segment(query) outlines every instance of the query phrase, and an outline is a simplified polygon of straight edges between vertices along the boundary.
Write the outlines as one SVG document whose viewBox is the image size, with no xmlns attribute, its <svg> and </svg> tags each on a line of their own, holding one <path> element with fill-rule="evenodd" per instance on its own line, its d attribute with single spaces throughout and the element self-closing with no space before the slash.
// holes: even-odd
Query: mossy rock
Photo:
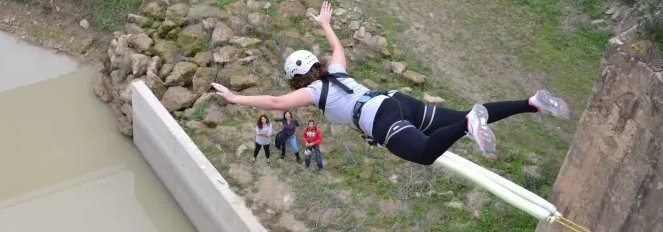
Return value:
<svg viewBox="0 0 663 232">
<path fill-rule="evenodd" d="M 171 6 L 167 8 L 165 15 L 167 20 L 170 20 L 174 22 L 178 25 L 182 25 L 186 22 L 189 9 L 189 7 L 185 4 L 178 3 Z"/>
<path fill-rule="evenodd" d="M 151 18 L 153 18 L 157 20 L 162 20 L 165 18 L 166 12 L 166 8 L 160 5 L 159 3 L 155 2 L 151 2 L 147 4 L 142 8 L 142 14 L 143 14 Z"/>
<path fill-rule="evenodd" d="M 185 56 L 191 56 L 206 49 L 207 49 L 209 42 L 209 38 L 206 37 L 204 33 L 203 28 L 201 24 L 195 24 L 186 27 L 180 32 L 177 38 L 177 45 L 183 49 Z"/>
</svg>

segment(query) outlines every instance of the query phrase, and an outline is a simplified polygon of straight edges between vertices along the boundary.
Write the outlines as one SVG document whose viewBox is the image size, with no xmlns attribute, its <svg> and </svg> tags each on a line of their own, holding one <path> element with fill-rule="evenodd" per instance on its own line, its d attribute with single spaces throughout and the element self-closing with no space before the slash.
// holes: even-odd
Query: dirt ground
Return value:
<svg viewBox="0 0 663 232">
<path fill-rule="evenodd" d="M 543 78 L 542 74 L 524 72 L 516 57 L 495 50 L 496 44 L 505 47 L 516 47 L 520 39 L 508 34 L 492 34 L 507 31 L 497 29 L 493 31 L 487 30 L 481 26 L 473 27 L 476 22 L 461 20 L 465 18 L 475 18 L 479 15 L 484 18 L 498 17 L 493 11 L 500 11 L 492 8 L 491 3 L 484 1 L 479 2 L 487 3 L 485 7 L 469 6 L 477 3 L 468 3 L 454 0 L 448 1 L 427 0 L 413 1 L 380 1 L 370 0 L 363 2 L 364 6 L 375 6 L 389 15 L 395 15 L 402 23 L 402 33 L 394 33 L 389 37 L 406 53 L 423 62 L 424 66 L 431 69 L 435 81 L 449 85 L 464 98 L 483 102 L 497 98 L 513 98 L 525 96 L 542 87 Z M 489 27 L 500 27 L 502 22 L 496 22 Z M 476 11 L 484 7 L 486 12 Z"/>
</svg>

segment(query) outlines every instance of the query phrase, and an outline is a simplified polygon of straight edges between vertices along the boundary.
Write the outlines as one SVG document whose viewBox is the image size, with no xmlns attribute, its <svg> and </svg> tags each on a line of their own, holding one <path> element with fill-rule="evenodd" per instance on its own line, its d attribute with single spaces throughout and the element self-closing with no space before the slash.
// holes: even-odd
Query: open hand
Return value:
<svg viewBox="0 0 663 232">
<path fill-rule="evenodd" d="M 311 13 L 308 15 L 314 20 L 320 24 L 329 24 L 331 19 L 332 10 L 331 5 L 328 1 L 324 1 L 321 7 L 320 11 L 320 15 L 316 16 L 315 14 Z"/>
<path fill-rule="evenodd" d="M 212 87 L 217 91 L 217 94 L 223 97 L 227 100 L 232 103 L 234 103 L 235 94 L 226 87 L 220 84 L 216 83 L 211 83 Z"/>
</svg>

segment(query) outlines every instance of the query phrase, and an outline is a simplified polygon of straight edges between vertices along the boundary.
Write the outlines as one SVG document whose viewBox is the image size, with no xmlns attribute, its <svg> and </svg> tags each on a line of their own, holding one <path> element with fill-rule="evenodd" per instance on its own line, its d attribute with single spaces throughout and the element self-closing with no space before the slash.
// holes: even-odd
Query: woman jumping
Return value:
<svg viewBox="0 0 663 232">
<path fill-rule="evenodd" d="M 373 92 L 347 75 L 344 50 L 330 24 L 332 10 L 329 2 L 323 2 L 319 16 L 310 15 L 322 28 L 326 38 L 333 50 L 331 59 L 327 67 L 322 66 L 315 54 L 304 50 L 295 51 L 286 58 L 284 69 L 289 86 L 295 91 L 280 96 L 260 95 L 252 96 L 235 94 L 224 86 L 216 83 L 212 84 L 218 94 L 233 103 L 269 110 L 282 110 L 306 106 L 312 104 L 321 109 L 325 117 L 334 124 L 344 124 L 359 130 L 379 144 L 384 146 L 392 153 L 406 160 L 425 165 L 430 165 L 459 139 L 466 135 L 470 135 L 484 153 L 493 153 L 496 148 L 496 141 L 489 124 L 516 114 L 531 112 L 545 112 L 554 116 L 568 119 L 569 111 L 566 103 L 545 90 L 540 90 L 528 99 L 513 101 L 505 101 L 474 105 L 470 111 L 460 111 L 428 105 L 417 99 L 397 91 Z"/>
</svg>

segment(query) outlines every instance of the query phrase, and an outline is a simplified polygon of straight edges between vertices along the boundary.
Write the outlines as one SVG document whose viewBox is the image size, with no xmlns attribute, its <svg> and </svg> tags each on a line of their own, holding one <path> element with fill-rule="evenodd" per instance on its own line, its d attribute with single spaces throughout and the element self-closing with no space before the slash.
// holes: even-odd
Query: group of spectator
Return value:
<svg viewBox="0 0 663 232">
<path fill-rule="evenodd" d="M 274 120 L 281 124 L 281 129 L 275 136 L 274 141 L 276 146 L 281 152 L 280 158 L 284 159 L 288 144 L 298 163 L 302 162 L 300 155 L 296 136 L 299 130 L 300 125 L 298 120 L 292 116 L 291 112 L 285 111 L 282 118 Z M 320 145 L 323 139 L 323 135 L 321 131 L 317 126 L 314 120 L 308 120 L 306 127 L 301 134 L 304 145 L 304 163 L 307 170 L 310 166 L 312 152 L 315 153 L 317 166 L 320 171 L 324 170 Z M 273 127 L 266 115 L 260 115 L 257 121 L 255 132 L 255 147 L 252 162 L 255 162 L 261 149 L 264 149 L 266 160 L 270 164 L 270 145 L 272 141 Z"/>
</svg>

